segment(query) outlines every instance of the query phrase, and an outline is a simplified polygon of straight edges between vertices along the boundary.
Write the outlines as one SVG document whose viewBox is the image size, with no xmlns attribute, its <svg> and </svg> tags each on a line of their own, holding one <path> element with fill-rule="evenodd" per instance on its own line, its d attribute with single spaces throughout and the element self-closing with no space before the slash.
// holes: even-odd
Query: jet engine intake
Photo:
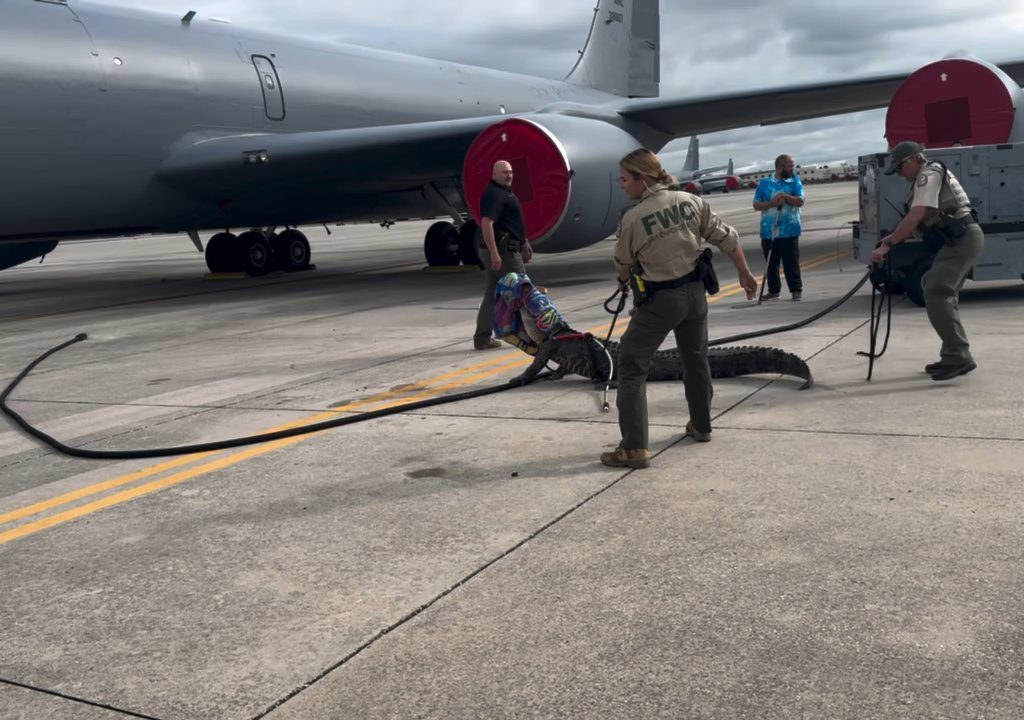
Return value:
<svg viewBox="0 0 1024 720">
<path fill-rule="evenodd" d="M 909 76 L 900 86 L 890 102 L 886 117 L 886 138 L 890 148 L 905 140 L 917 141 L 927 148 L 1012 143 L 1024 140 L 1024 92 L 1006 73 L 996 66 L 974 58 L 947 58 L 921 67 Z"/>
<path fill-rule="evenodd" d="M 512 166 L 514 175 L 512 189 L 520 202 L 526 223 L 528 239 L 538 252 L 551 253 L 571 251 L 599 242 L 615 232 L 621 212 L 633 203 L 619 188 L 619 159 L 643 145 L 627 132 L 602 120 L 562 115 L 535 114 L 505 120 L 491 126 L 477 136 L 466 155 L 463 168 L 462 181 L 467 207 L 474 220 L 480 222 L 481 193 L 491 178 L 494 162 L 506 159 Z"/>
</svg>

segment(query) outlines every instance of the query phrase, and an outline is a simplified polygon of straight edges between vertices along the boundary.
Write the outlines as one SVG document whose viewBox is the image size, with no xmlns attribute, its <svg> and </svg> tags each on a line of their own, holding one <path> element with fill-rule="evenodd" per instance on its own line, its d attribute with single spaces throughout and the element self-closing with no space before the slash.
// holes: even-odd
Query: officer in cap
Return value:
<svg viewBox="0 0 1024 720">
<path fill-rule="evenodd" d="M 940 360 L 924 367 L 934 381 L 949 380 L 977 368 L 958 311 L 959 292 L 967 276 L 983 249 L 984 235 L 966 193 L 954 175 L 941 163 L 928 160 L 920 143 L 904 140 L 891 150 L 890 166 L 884 173 L 890 175 L 898 173 L 911 184 L 908 194 L 908 213 L 894 231 L 882 240 L 870 257 L 873 264 L 881 262 L 893 246 L 915 235 L 922 239 L 927 250 L 936 254 L 925 279 L 924 294 L 928 318 L 941 341 Z"/>
</svg>

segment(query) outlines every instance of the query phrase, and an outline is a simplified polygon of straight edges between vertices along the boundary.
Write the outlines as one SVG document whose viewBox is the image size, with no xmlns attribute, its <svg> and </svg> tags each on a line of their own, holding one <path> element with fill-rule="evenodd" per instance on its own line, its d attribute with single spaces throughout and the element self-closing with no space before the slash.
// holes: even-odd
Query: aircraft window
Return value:
<svg viewBox="0 0 1024 720">
<path fill-rule="evenodd" d="M 264 77 L 265 82 L 268 89 L 273 90 L 276 88 L 276 83 L 272 75 L 268 74 L 265 74 Z"/>
<path fill-rule="evenodd" d="M 506 108 L 504 105 L 500 105 L 500 113 L 502 114 L 506 114 Z"/>
<path fill-rule="evenodd" d="M 123 63 L 122 59 L 116 56 L 113 60 L 114 64 L 120 67 Z"/>
</svg>

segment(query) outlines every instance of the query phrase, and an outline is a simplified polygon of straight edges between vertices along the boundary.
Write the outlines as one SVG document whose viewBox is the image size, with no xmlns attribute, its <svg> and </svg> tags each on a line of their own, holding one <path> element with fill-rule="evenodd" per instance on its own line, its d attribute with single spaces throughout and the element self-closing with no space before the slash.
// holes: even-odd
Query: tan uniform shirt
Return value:
<svg viewBox="0 0 1024 720">
<path fill-rule="evenodd" d="M 940 166 L 927 163 L 920 171 L 908 194 L 908 201 L 911 207 L 923 206 L 929 209 L 919 226 L 927 228 L 939 222 L 941 213 L 948 212 L 955 217 L 959 218 L 970 214 L 970 202 L 966 193 L 952 172 L 948 172 L 945 187 L 943 187 L 942 176 L 943 172 Z"/>
<path fill-rule="evenodd" d="M 682 191 L 669 191 L 665 185 L 656 185 L 646 192 L 640 202 L 625 213 L 620 220 L 614 256 L 615 267 L 621 274 L 639 260 L 643 269 L 642 276 L 646 281 L 663 282 L 682 277 L 694 270 L 700 253 L 702 240 L 706 240 L 726 253 L 733 252 L 738 245 L 738 233 L 713 212 L 709 204 L 698 196 Z"/>
</svg>

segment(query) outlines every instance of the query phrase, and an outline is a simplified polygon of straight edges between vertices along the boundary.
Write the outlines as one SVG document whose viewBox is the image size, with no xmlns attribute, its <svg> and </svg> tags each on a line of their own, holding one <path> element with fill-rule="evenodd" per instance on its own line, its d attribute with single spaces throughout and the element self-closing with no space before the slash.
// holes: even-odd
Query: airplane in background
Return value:
<svg viewBox="0 0 1024 720">
<path fill-rule="evenodd" d="M 428 265 L 476 263 L 475 232 L 480 194 L 497 158 L 511 161 L 530 237 L 538 252 L 566 252 L 609 237 L 629 200 L 618 188 L 617 160 L 640 145 L 657 151 L 674 138 L 747 126 L 773 124 L 884 107 L 909 75 L 904 73 L 698 97 L 660 98 L 660 20 L 658 0 L 598 0 L 585 46 L 568 76 L 559 81 L 245 28 L 189 11 L 182 16 L 75 0 L 0 0 L 0 153 L 6 178 L 0 185 L 0 269 L 46 255 L 62 240 L 187 232 L 212 272 L 243 271 L 256 276 L 272 269 L 299 270 L 310 266 L 311 248 L 299 226 L 338 222 L 384 222 L 451 216 L 452 222 L 435 222 L 426 233 L 424 250 Z M 1014 84 L 1024 76 L 1024 60 L 990 69 Z M 212 232 L 204 247 L 199 233 Z"/>
<path fill-rule="evenodd" d="M 730 158 L 727 165 L 699 168 L 699 137 L 693 136 L 690 140 L 681 171 L 675 172 L 672 169 L 681 158 L 681 151 L 664 152 L 658 154 L 662 164 L 676 179 L 676 187 L 697 195 L 717 189 L 725 191 L 739 189 L 739 178 L 732 179 L 734 175 L 734 161 Z"/>
</svg>

